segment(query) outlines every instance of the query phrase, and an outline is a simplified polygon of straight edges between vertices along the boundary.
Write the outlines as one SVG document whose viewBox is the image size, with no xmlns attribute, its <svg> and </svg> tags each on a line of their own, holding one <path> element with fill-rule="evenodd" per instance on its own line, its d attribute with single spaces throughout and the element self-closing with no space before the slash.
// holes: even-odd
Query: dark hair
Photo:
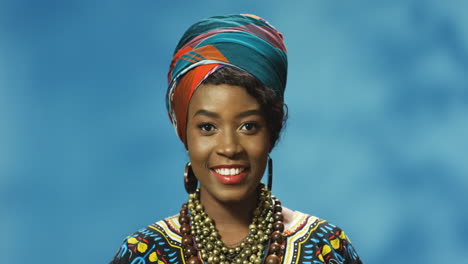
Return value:
<svg viewBox="0 0 468 264">
<path fill-rule="evenodd" d="M 272 89 L 265 87 L 262 83 L 249 73 L 240 71 L 228 66 L 224 66 L 207 77 L 201 84 L 209 84 L 216 85 L 225 84 L 239 86 L 244 88 L 247 90 L 248 94 L 255 98 L 260 105 L 263 112 L 270 135 L 270 144 L 272 150 L 278 141 L 278 140 L 283 127 L 285 126 L 287 118 L 287 106 L 276 94 Z"/>
</svg>

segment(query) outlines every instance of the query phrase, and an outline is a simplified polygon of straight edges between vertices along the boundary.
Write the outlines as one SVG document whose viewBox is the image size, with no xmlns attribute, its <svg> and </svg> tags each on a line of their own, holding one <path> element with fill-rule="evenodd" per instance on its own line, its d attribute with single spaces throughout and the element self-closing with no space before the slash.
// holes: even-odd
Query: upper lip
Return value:
<svg viewBox="0 0 468 264">
<path fill-rule="evenodd" d="M 212 166 L 211 169 L 227 168 L 246 168 L 249 166 L 236 164 L 232 164 L 230 165 L 220 165 Z"/>
</svg>

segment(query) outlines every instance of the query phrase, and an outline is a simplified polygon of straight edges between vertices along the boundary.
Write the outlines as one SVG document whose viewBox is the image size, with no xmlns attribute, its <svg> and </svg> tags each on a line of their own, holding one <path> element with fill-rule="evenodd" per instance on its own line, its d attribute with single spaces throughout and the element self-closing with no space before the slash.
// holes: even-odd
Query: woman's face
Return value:
<svg viewBox="0 0 468 264">
<path fill-rule="evenodd" d="M 198 87 L 191 99 L 188 112 L 187 123 L 187 145 L 193 171 L 200 183 L 202 200 L 211 199 L 225 203 L 241 201 L 254 197 L 257 186 L 263 175 L 265 168 L 270 147 L 268 130 L 260 107 L 255 98 L 251 97 L 243 87 L 222 84 L 218 85 L 205 84 Z"/>
</svg>

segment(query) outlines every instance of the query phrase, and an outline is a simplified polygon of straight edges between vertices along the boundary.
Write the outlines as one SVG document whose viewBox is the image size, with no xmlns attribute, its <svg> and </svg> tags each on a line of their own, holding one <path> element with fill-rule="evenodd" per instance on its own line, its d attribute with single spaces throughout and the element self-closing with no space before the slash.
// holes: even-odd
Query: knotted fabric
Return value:
<svg viewBox="0 0 468 264">
<path fill-rule="evenodd" d="M 282 35 L 271 25 L 265 20 L 255 15 L 243 14 L 211 17 L 200 21 L 191 26 L 183 35 L 176 48 L 170 66 L 168 77 L 169 84 L 166 99 L 166 104 L 169 115 L 179 137 L 186 144 L 186 125 L 189 102 L 196 88 L 212 73 L 224 66 L 229 66 L 241 71 L 247 72 L 256 78 L 268 89 L 273 89 L 280 100 L 283 100 L 287 73 L 287 57 Z"/>
</svg>

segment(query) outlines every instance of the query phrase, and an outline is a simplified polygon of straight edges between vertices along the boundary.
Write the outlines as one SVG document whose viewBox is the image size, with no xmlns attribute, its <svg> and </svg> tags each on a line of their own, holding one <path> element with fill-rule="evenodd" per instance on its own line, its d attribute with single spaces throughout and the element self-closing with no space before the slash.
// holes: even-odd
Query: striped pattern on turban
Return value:
<svg viewBox="0 0 468 264">
<path fill-rule="evenodd" d="M 287 69 L 287 57 L 282 35 L 271 25 L 266 20 L 254 15 L 245 14 L 240 15 L 215 16 L 200 21 L 191 26 L 182 37 L 177 46 L 169 68 L 168 79 L 169 84 L 166 99 L 166 104 L 169 115 L 179 137 L 186 144 L 186 125 L 189 102 L 195 90 L 204 79 L 221 67 L 229 66 L 241 71 L 247 72 L 256 78 L 266 87 L 274 90 L 279 99 L 283 100 L 286 83 Z"/>
</svg>

